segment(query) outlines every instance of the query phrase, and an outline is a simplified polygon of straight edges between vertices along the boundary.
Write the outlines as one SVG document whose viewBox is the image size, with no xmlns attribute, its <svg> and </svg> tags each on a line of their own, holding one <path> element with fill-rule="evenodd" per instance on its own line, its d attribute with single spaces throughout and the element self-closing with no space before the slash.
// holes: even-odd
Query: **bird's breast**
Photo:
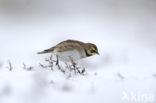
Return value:
<svg viewBox="0 0 156 103">
<path fill-rule="evenodd" d="M 68 62 L 72 60 L 71 59 L 75 61 L 80 59 L 84 57 L 84 52 L 75 50 L 70 51 L 58 52 L 55 54 L 58 55 L 59 59 L 62 61 Z"/>
</svg>

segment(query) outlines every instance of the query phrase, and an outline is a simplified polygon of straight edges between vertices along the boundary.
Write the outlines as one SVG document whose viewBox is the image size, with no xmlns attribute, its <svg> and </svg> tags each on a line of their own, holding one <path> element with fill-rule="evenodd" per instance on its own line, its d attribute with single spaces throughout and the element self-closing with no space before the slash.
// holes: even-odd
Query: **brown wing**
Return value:
<svg viewBox="0 0 156 103">
<path fill-rule="evenodd" d="M 80 41 L 74 40 L 67 40 L 65 41 L 64 41 L 55 46 L 57 49 L 58 47 L 58 52 L 66 51 L 75 49 L 80 50 L 83 48 L 83 45 L 86 44 Z"/>
<path fill-rule="evenodd" d="M 74 40 L 69 40 L 71 39 L 64 41 L 58 44 L 59 45 L 61 45 L 65 43 L 76 43 L 80 45 L 83 45 L 85 43 L 80 41 Z"/>
<path fill-rule="evenodd" d="M 82 41 L 72 40 L 67 40 L 65 41 L 64 41 L 60 43 L 55 46 L 50 48 L 51 49 L 47 49 L 41 52 L 38 52 L 38 54 L 41 54 L 53 52 L 56 48 L 57 50 L 57 52 L 67 51 L 68 50 L 73 50 L 74 49 L 81 50 L 83 46 L 85 43 L 81 42 Z"/>
</svg>

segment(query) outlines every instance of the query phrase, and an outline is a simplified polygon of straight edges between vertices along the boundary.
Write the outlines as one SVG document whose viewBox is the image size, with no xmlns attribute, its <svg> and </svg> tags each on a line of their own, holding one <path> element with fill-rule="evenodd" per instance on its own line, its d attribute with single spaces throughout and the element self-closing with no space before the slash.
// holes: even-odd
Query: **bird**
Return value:
<svg viewBox="0 0 156 103">
<path fill-rule="evenodd" d="M 57 65 L 59 60 L 66 62 L 71 62 L 71 60 L 75 61 L 85 58 L 98 54 L 99 55 L 98 49 L 96 45 L 92 43 L 85 43 L 81 41 L 75 40 L 68 39 L 70 40 L 66 40 L 61 42 L 55 46 L 52 47 L 48 49 L 44 50 L 40 52 L 38 52 L 38 54 L 42 54 L 51 53 L 52 55 L 56 55 L 57 59 Z"/>
</svg>

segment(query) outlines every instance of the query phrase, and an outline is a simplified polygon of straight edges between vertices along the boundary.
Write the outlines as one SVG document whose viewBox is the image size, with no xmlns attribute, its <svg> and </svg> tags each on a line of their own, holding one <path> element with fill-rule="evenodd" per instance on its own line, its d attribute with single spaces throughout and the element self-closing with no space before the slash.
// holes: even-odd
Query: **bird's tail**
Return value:
<svg viewBox="0 0 156 103">
<path fill-rule="evenodd" d="M 43 54 L 50 53 L 52 51 L 48 49 L 40 52 L 37 52 L 37 54 Z"/>
<path fill-rule="evenodd" d="M 51 47 L 53 48 L 47 49 L 45 50 L 37 53 L 37 54 L 41 54 L 52 53 L 54 51 L 55 47 Z"/>
</svg>

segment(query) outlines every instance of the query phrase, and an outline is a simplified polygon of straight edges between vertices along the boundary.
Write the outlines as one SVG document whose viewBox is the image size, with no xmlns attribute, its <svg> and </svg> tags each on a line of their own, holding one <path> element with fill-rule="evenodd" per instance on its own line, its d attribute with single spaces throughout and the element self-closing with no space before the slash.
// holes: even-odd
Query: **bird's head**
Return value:
<svg viewBox="0 0 156 103">
<path fill-rule="evenodd" d="M 88 56 L 92 56 L 97 54 L 100 55 L 98 51 L 98 49 L 96 45 L 91 43 L 86 43 L 86 55 Z"/>
</svg>

